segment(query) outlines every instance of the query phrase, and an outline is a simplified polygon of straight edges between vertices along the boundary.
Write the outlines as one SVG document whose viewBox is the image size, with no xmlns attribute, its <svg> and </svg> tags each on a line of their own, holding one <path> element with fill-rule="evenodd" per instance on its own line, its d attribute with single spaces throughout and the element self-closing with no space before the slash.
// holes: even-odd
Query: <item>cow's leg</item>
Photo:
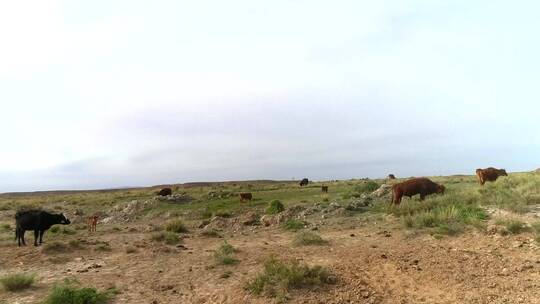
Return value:
<svg viewBox="0 0 540 304">
<path fill-rule="evenodd" d="M 426 195 L 421 193 L 420 196 L 420 201 L 423 201 L 424 200 Z"/>
<path fill-rule="evenodd" d="M 21 238 L 23 246 L 26 246 L 24 235 L 25 237 L 25 234 L 26 230 L 22 229 L 21 229 L 19 233 L 19 237 Z"/>
<path fill-rule="evenodd" d="M 17 226 L 16 231 L 16 239 L 18 242 L 18 246 L 21 246 L 21 239 L 20 234 L 20 230 Z"/>
<path fill-rule="evenodd" d="M 42 240 L 45 230 L 41 230 L 39 234 L 39 244 L 42 244 L 43 242 Z"/>
<path fill-rule="evenodd" d="M 39 230 L 34 230 L 34 246 L 38 246 Z"/>
</svg>

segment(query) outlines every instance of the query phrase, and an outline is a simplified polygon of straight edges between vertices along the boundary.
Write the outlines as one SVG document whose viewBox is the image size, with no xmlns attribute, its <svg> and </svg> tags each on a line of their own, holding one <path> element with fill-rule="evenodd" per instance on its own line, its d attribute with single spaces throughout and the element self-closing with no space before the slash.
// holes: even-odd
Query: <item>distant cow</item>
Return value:
<svg viewBox="0 0 540 304">
<path fill-rule="evenodd" d="M 240 200 L 243 201 L 251 201 L 252 199 L 252 193 L 241 193 L 239 194 L 240 196 Z"/>
<path fill-rule="evenodd" d="M 321 186 L 321 191 L 325 193 L 328 193 L 328 186 Z"/>
<path fill-rule="evenodd" d="M 98 216 L 96 215 L 95 215 L 88 217 L 87 220 L 88 231 L 90 232 L 94 231 L 95 233 L 97 226 Z"/>
<path fill-rule="evenodd" d="M 172 194 L 172 189 L 170 188 L 165 188 L 161 189 L 158 193 L 159 196 L 167 196 Z"/>
<path fill-rule="evenodd" d="M 420 200 L 423 200 L 427 195 L 435 193 L 439 193 L 443 194 L 445 190 L 444 186 L 433 182 L 427 178 L 413 178 L 400 183 L 398 183 L 392 186 L 392 202 L 395 204 L 400 204 L 402 197 L 405 196 L 411 197 L 417 194 L 420 194 Z"/>
<path fill-rule="evenodd" d="M 496 181 L 499 176 L 507 176 L 507 172 L 503 169 L 498 169 L 491 167 L 484 169 L 476 169 L 476 174 L 480 184 L 483 185 L 488 181 Z"/>
<path fill-rule="evenodd" d="M 302 186 L 308 185 L 309 181 L 307 178 L 303 178 L 300 182 L 299 185 Z"/>
<path fill-rule="evenodd" d="M 388 179 L 396 179 L 395 175 L 393 174 L 389 174 L 388 177 Z"/>
<path fill-rule="evenodd" d="M 29 210 L 27 211 L 20 211 L 15 214 L 16 226 L 16 240 L 18 241 L 18 245 L 21 246 L 21 243 L 26 246 L 24 235 L 26 230 L 34 230 L 34 246 L 38 246 L 38 237 L 41 245 L 44 232 L 49 229 L 53 225 L 58 224 L 67 225 L 71 222 L 62 214 L 53 214 L 40 210 Z"/>
</svg>

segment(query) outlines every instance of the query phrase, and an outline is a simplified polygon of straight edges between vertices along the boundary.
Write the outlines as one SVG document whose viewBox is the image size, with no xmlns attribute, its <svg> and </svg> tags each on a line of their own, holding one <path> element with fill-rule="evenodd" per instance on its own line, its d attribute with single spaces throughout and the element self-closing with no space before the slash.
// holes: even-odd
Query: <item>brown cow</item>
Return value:
<svg viewBox="0 0 540 304">
<path fill-rule="evenodd" d="M 393 174 L 389 174 L 388 177 L 388 179 L 396 179 L 395 175 Z"/>
<path fill-rule="evenodd" d="M 251 201 L 252 199 L 252 193 L 242 193 L 238 194 L 240 195 L 240 201 Z"/>
<path fill-rule="evenodd" d="M 322 192 L 327 193 L 328 193 L 328 186 L 323 186 L 325 185 L 321 186 L 321 188 Z"/>
<path fill-rule="evenodd" d="M 159 196 L 165 196 L 172 195 L 172 189 L 170 188 L 165 188 L 161 189 L 158 193 Z"/>
<path fill-rule="evenodd" d="M 498 169 L 491 167 L 484 169 L 476 169 L 476 174 L 480 184 L 483 186 L 487 181 L 496 181 L 499 176 L 507 176 L 507 172 L 503 169 Z"/>
<path fill-rule="evenodd" d="M 92 216 L 88 217 L 87 220 L 88 231 L 90 232 L 94 231 L 95 233 L 97 224 L 98 218 L 97 214 Z"/>
<path fill-rule="evenodd" d="M 443 194 L 445 190 L 444 186 L 433 182 L 427 178 L 413 178 L 400 183 L 398 183 L 392 186 L 392 202 L 395 204 L 400 204 L 402 197 L 405 196 L 411 197 L 417 194 L 420 194 L 420 200 L 423 200 L 427 195 L 435 193 L 439 193 Z"/>
</svg>

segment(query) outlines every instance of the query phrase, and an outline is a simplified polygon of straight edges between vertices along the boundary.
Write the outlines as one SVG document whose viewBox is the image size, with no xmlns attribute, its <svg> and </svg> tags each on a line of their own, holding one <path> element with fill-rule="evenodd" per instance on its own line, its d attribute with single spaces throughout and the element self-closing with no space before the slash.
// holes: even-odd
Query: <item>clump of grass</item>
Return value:
<svg viewBox="0 0 540 304">
<path fill-rule="evenodd" d="M 82 248 L 81 243 L 79 240 L 70 240 L 68 243 L 68 245 L 72 248 L 77 249 Z"/>
<path fill-rule="evenodd" d="M 0 279 L 0 283 L 4 288 L 6 290 L 11 292 L 15 292 L 23 290 L 31 287 L 35 280 L 35 274 L 17 273 L 18 274 L 13 274 L 5 276 Z"/>
<path fill-rule="evenodd" d="M 507 219 L 505 220 L 500 220 L 496 221 L 496 224 L 501 225 L 505 227 L 507 231 L 513 234 L 519 234 L 523 232 L 528 231 L 529 229 L 525 223 L 519 220 L 515 219 Z"/>
<path fill-rule="evenodd" d="M 169 231 L 160 231 L 162 232 L 157 232 L 152 234 L 151 236 L 151 240 L 158 242 L 163 242 L 169 245 L 174 245 L 180 243 L 180 240 L 177 234 Z"/>
<path fill-rule="evenodd" d="M 0 226 L 0 230 L 7 231 L 11 230 L 11 225 L 6 223 L 1 225 Z"/>
<path fill-rule="evenodd" d="M 274 200 L 270 202 L 265 212 L 267 213 L 265 214 L 277 214 L 284 211 L 285 209 L 284 205 L 278 200 Z"/>
<path fill-rule="evenodd" d="M 377 182 L 370 180 L 366 181 L 364 181 L 360 184 L 355 186 L 351 191 L 349 191 L 342 195 L 343 199 L 357 198 L 362 196 L 362 194 L 372 192 L 378 189 L 380 186 Z"/>
<path fill-rule="evenodd" d="M 209 230 L 204 230 L 201 232 L 201 236 L 208 237 L 216 238 L 220 238 L 222 237 L 220 233 L 217 231 L 213 229 L 207 229 Z"/>
<path fill-rule="evenodd" d="M 222 245 L 217 250 L 214 255 L 216 262 L 221 265 L 233 265 L 239 263 L 238 259 L 234 258 L 234 254 L 237 250 L 225 240 Z"/>
<path fill-rule="evenodd" d="M 166 231 L 178 233 L 184 233 L 188 232 L 188 230 L 183 221 L 179 219 L 175 219 L 177 220 L 173 220 L 167 223 L 165 227 Z"/>
<path fill-rule="evenodd" d="M 108 252 L 113 250 L 112 249 L 111 246 L 107 243 L 102 243 L 98 244 L 95 248 L 96 251 Z"/>
<path fill-rule="evenodd" d="M 117 292 L 117 291 L 113 289 L 102 292 L 96 291 L 98 290 L 94 288 L 82 287 L 76 287 L 70 284 L 62 284 L 54 287 L 52 292 L 45 300 L 42 304 L 105 304 L 110 302 L 110 301 Z"/>
<path fill-rule="evenodd" d="M 300 220 L 294 219 L 288 219 L 282 226 L 285 230 L 296 231 L 300 230 L 304 228 L 306 224 L 306 222 Z"/>
<path fill-rule="evenodd" d="M 280 300 L 285 300 L 290 290 L 304 288 L 308 288 L 325 284 L 331 284 L 335 282 L 335 278 L 326 268 L 317 265 L 311 267 L 305 264 L 301 264 L 296 261 L 285 263 L 274 258 L 271 258 L 265 262 L 263 271 L 247 284 L 246 289 L 253 294 L 262 295 L 269 297 L 276 297 Z"/>
<path fill-rule="evenodd" d="M 301 246 L 320 245 L 324 245 L 328 244 L 328 241 L 323 239 L 322 237 L 317 234 L 313 232 L 306 231 L 300 232 L 294 237 L 293 244 L 296 246 Z"/>
</svg>

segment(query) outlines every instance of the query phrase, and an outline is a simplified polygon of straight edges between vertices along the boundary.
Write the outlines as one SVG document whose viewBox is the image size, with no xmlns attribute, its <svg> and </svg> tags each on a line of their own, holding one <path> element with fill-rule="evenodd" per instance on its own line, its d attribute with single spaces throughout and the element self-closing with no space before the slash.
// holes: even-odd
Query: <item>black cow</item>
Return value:
<svg viewBox="0 0 540 304">
<path fill-rule="evenodd" d="M 307 178 L 303 178 L 299 184 L 301 186 L 303 186 L 308 185 L 309 181 Z"/>
<path fill-rule="evenodd" d="M 43 233 L 52 226 L 56 224 L 68 225 L 71 222 L 62 214 L 53 214 L 40 210 L 28 210 L 26 211 L 18 211 L 15 216 L 16 224 L 16 236 L 15 236 L 19 246 L 21 246 L 21 241 L 23 245 L 26 245 L 24 235 L 26 230 L 34 230 L 34 246 L 38 246 L 38 236 L 39 238 L 39 244 L 42 244 Z"/>
<path fill-rule="evenodd" d="M 158 193 L 159 196 L 167 196 L 172 195 L 172 189 L 167 187 L 168 188 L 165 188 L 161 189 Z"/>
</svg>

